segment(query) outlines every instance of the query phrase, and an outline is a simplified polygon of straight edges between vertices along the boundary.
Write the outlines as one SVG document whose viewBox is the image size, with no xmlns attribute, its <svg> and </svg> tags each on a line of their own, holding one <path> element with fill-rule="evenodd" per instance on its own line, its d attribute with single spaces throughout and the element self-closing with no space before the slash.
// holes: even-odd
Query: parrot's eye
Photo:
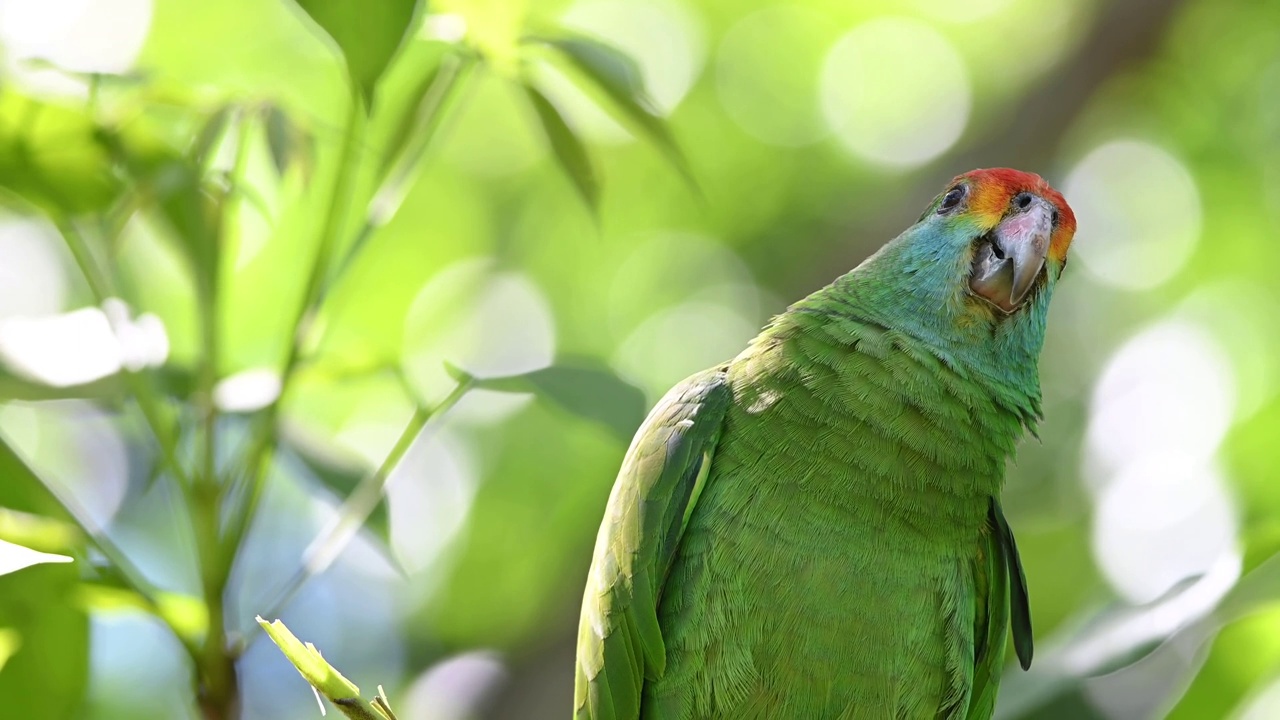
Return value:
<svg viewBox="0 0 1280 720">
<path fill-rule="evenodd" d="M 946 193 L 939 207 L 939 215 L 953 210 L 958 206 L 965 195 L 965 187 L 962 185 L 953 188 Z"/>
<path fill-rule="evenodd" d="M 1058 227 L 1060 218 L 1058 209 L 1053 209 L 1051 216 L 1051 222 L 1054 227 Z"/>
</svg>

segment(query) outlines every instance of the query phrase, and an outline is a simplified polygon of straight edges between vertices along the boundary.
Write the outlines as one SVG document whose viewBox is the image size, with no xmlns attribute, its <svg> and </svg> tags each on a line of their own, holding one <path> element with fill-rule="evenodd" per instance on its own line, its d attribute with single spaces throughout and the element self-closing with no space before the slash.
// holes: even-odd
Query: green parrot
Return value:
<svg viewBox="0 0 1280 720">
<path fill-rule="evenodd" d="M 1038 368 L 1050 298 L 1077 224 L 1063 197 L 1036 174 L 989 168 L 960 175 L 929 205 L 919 221 L 856 268 L 776 316 L 737 358 L 683 380 L 660 401 L 640 427 L 623 461 L 600 528 L 583 601 L 577 648 L 575 718 L 581 720 L 991 718 L 1010 624 L 1022 668 L 1031 663 L 1032 637 L 1026 585 L 1014 540 L 999 503 L 1005 465 L 1024 429 L 1033 431 L 1041 414 Z"/>
</svg>

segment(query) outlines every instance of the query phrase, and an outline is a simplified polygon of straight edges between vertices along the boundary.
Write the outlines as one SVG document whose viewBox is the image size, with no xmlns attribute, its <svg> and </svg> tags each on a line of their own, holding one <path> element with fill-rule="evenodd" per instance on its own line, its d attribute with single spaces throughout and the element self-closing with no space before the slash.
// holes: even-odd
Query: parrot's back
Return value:
<svg viewBox="0 0 1280 720">
<path fill-rule="evenodd" d="M 885 328 L 850 321 L 840 325 L 800 312 L 773 328 L 730 365 L 725 376 L 733 398 L 726 411 L 710 475 L 689 519 L 657 610 L 669 658 L 663 676 L 644 685 L 642 718 L 960 718 L 989 716 L 1002 663 L 1008 606 L 1003 563 L 991 563 L 999 550 L 990 516 L 1007 457 L 1031 407 L 1001 406 L 979 380 L 951 367 L 916 341 Z"/>
</svg>

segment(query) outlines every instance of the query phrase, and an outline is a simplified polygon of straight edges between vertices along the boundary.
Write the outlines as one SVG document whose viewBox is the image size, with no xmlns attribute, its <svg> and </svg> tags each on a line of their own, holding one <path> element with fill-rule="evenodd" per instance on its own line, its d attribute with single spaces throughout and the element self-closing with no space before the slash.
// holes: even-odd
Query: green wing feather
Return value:
<svg viewBox="0 0 1280 720">
<path fill-rule="evenodd" d="M 616 481 L 599 534 L 584 599 L 578 639 L 575 690 L 575 717 L 581 720 L 637 720 L 644 683 L 662 676 L 667 658 L 657 615 L 662 587 L 690 515 L 710 471 L 711 459 L 732 394 L 725 380 L 724 366 L 694 375 L 672 389 L 652 411 L 635 436 Z"/>
<path fill-rule="evenodd" d="M 989 525 L 978 570 L 980 602 L 985 596 L 985 612 L 978 613 L 985 621 L 979 629 L 975 653 L 975 669 L 969 707 L 966 718 L 970 720 L 986 720 L 993 715 L 1004 663 L 1006 639 L 1005 629 L 1012 618 L 1015 649 L 1023 670 L 1029 668 L 1032 657 L 1032 634 L 1025 578 L 1013 537 L 998 501 L 993 498 L 989 510 Z"/>
<path fill-rule="evenodd" d="M 1005 556 L 1010 585 L 1011 619 L 1015 650 L 1023 670 L 1030 669 L 1033 653 L 1033 638 L 1026 579 L 1013 534 L 1004 516 L 998 500 L 993 499 L 991 506 L 991 517 L 998 534 Z"/>
</svg>

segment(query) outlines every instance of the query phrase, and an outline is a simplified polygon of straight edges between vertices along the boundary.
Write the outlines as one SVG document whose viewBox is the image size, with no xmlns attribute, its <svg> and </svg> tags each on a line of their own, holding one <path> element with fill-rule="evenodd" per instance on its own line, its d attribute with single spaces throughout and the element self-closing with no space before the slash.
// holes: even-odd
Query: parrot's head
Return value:
<svg viewBox="0 0 1280 720">
<path fill-rule="evenodd" d="M 1037 175 L 1007 168 L 973 170 L 957 177 L 934 199 L 919 223 L 935 226 L 933 237 L 947 238 L 948 244 L 967 258 L 967 289 L 973 301 L 987 305 L 1007 316 L 1036 305 L 1033 300 L 1050 289 L 1062 272 L 1076 227 L 1075 216 L 1062 195 Z"/>
<path fill-rule="evenodd" d="M 948 356 L 1000 376 L 1021 387 L 1035 386 L 1037 360 L 1044 340 L 1050 297 L 1063 269 L 1076 226 L 1076 218 L 1062 195 L 1035 174 L 1002 168 L 974 170 L 954 178 L 929 205 L 917 222 L 833 286 L 833 294 L 859 314 L 922 340 Z"/>
</svg>

